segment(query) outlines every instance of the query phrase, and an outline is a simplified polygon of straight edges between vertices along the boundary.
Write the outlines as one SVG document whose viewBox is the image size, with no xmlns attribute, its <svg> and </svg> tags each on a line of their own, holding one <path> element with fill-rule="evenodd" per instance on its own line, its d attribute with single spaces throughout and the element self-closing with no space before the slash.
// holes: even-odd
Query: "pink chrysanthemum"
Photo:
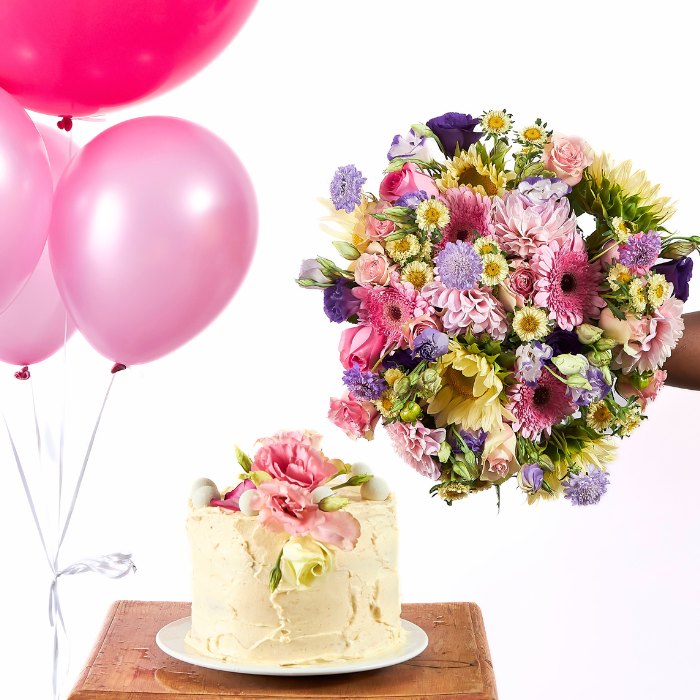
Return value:
<svg viewBox="0 0 700 700">
<path fill-rule="evenodd" d="M 504 339 L 508 330 L 508 326 L 505 309 L 501 303 L 493 296 L 489 290 L 476 287 L 469 289 L 456 289 L 444 287 L 438 275 L 433 282 L 423 288 L 422 293 L 425 299 L 437 310 L 441 310 L 441 321 L 445 331 L 453 334 L 469 329 L 475 334 L 487 333 L 496 340 L 500 341 Z"/>
<path fill-rule="evenodd" d="M 507 192 L 503 198 L 495 198 L 493 212 L 494 236 L 503 250 L 523 259 L 529 259 L 539 247 L 556 241 L 562 244 L 574 235 L 576 228 L 576 219 L 570 209 L 569 201 L 565 198 L 558 200 L 553 198 L 534 205 L 526 196 L 516 192 Z"/>
<path fill-rule="evenodd" d="M 512 427 L 514 431 L 529 439 L 538 440 L 541 434 L 550 435 L 552 426 L 557 424 L 566 417 L 573 414 L 577 408 L 568 395 L 566 385 L 551 374 L 548 370 L 544 370 L 538 380 L 536 385 L 516 384 L 507 391 L 512 402 L 507 406 L 515 418 Z"/>
<path fill-rule="evenodd" d="M 555 240 L 548 245 L 538 248 L 532 260 L 532 268 L 538 278 L 535 285 L 536 293 L 534 299 L 536 305 L 550 309 L 549 318 L 554 319 L 562 329 L 572 330 L 589 318 L 599 318 L 600 310 L 607 305 L 598 293 L 602 276 L 599 263 L 590 263 L 583 238 L 577 233 L 563 243 Z"/>
<path fill-rule="evenodd" d="M 359 315 L 362 320 L 371 325 L 374 330 L 386 338 L 386 345 L 394 343 L 404 348 L 411 335 L 411 330 L 415 324 L 415 319 L 429 317 L 432 310 L 427 300 L 416 290 L 412 284 L 399 282 L 395 274 L 389 287 L 361 287 L 355 288 L 354 293 L 361 301 Z"/>
<path fill-rule="evenodd" d="M 445 191 L 442 198 L 450 210 L 450 220 L 448 225 L 443 229 L 441 241 L 436 246 L 441 250 L 449 242 L 454 242 L 461 240 L 473 243 L 476 237 L 475 231 L 482 236 L 490 236 L 494 230 L 491 220 L 491 201 L 489 197 L 478 193 L 464 185 L 457 188 L 450 188 Z"/>
<path fill-rule="evenodd" d="M 392 441 L 395 450 L 401 458 L 422 475 L 434 480 L 440 479 L 440 470 L 438 464 L 432 459 L 438 452 L 441 443 L 445 441 L 446 435 L 446 429 L 428 429 L 419 421 L 413 425 L 397 422 L 386 425 L 386 429 Z"/>
</svg>

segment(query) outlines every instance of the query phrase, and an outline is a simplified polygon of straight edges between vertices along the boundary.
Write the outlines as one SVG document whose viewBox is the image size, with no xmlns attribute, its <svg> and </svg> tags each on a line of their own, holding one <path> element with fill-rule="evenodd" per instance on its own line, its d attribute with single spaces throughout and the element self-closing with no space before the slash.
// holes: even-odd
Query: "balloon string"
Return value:
<svg viewBox="0 0 700 700">
<path fill-rule="evenodd" d="M 65 426 L 67 399 L 67 350 L 68 328 L 68 315 L 66 311 L 64 325 L 64 336 L 62 354 L 63 377 L 62 407 L 60 428 L 59 447 L 58 474 L 57 513 L 56 536 L 60 533 L 61 527 L 63 492 L 64 460 Z"/>
<path fill-rule="evenodd" d="M 40 466 L 42 463 L 42 445 L 41 434 L 38 419 L 37 407 L 34 386 L 32 377 L 30 375 L 29 382 L 31 389 L 32 402 L 33 408 L 35 429 L 39 462 Z"/>
</svg>

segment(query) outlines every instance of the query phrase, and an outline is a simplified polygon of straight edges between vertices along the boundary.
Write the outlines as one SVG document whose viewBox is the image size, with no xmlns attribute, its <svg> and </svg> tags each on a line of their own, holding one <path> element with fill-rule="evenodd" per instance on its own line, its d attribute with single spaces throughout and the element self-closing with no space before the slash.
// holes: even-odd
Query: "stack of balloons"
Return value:
<svg viewBox="0 0 700 700">
<path fill-rule="evenodd" d="M 232 39 L 251 12 L 256 0 L 29 0 L 0 4 L 0 349 L 0 361 L 19 366 L 17 378 L 30 378 L 28 367 L 56 353 L 76 330 L 118 369 L 155 360 L 182 345 L 206 327 L 226 306 L 241 284 L 252 259 L 257 233 L 257 210 L 253 187 L 243 165 L 225 142 L 201 126 L 175 117 L 141 117 L 107 128 L 80 150 L 72 146 L 73 120 L 110 112 L 178 86 L 210 62 Z M 59 557 L 99 422 L 99 415 L 66 517 L 59 523 L 55 550 L 51 551 L 28 487 L 26 475 L 8 425 L 8 433 L 32 515 L 52 573 L 51 610 L 54 629 L 54 697 L 57 691 L 58 626 L 62 623 L 57 585 L 60 576 L 92 570 L 116 578 L 127 572 L 120 554 L 82 561 L 61 569 Z M 25 109 L 55 116 L 61 129 L 35 125 Z"/>
</svg>

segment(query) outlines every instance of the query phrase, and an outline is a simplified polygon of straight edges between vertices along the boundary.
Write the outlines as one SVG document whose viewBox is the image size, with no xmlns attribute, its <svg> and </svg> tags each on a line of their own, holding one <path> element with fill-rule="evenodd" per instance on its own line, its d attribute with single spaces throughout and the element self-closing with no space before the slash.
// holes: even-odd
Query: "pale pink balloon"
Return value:
<svg viewBox="0 0 700 700">
<path fill-rule="evenodd" d="M 80 149 L 74 142 L 70 135 L 54 126 L 47 126 L 43 124 L 35 124 L 44 143 L 48 156 L 54 189 L 64 171 L 71 159 Z"/>
<path fill-rule="evenodd" d="M 246 171 L 234 153 L 220 138 L 194 123 L 167 117 L 147 117 L 123 122 L 98 135 L 70 163 L 58 185 L 49 240 L 52 265 L 61 296 L 76 325 L 93 347 L 109 359 L 128 365 L 148 362 L 168 353 L 195 336 L 215 318 L 235 294 L 251 262 L 257 234 L 257 211 L 254 191 Z"/>
<path fill-rule="evenodd" d="M 165 91 L 184 81 L 208 63 L 230 42 L 247 18 L 256 0 L 4 0 L 0 5 L 0 86 L 10 92 L 27 108 L 53 115 L 83 116 L 125 105 Z"/>
<path fill-rule="evenodd" d="M 41 255 L 46 241 L 51 213 L 53 187 L 48 160 L 43 142 L 34 124 L 15 99 L 0 88 L 0 311 L 4 310 L 19 292 L 35 268 Z"/>
</svg>

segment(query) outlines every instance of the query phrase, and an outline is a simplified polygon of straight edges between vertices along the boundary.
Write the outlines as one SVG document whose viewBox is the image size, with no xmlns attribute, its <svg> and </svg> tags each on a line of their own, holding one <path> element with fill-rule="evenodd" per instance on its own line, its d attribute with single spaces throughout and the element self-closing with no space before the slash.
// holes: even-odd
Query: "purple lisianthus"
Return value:
<svg viewBox="0 0 700 700">
<path fill-rule="evenodd" d="M 541 375 L 544 364 L 552 358 L 553 354 L 553 349 L 548 345 L 539 341 L 519 346 L 516 350 L 516 377 L 521 381 L 528 385 L 532 386 L 536 385 Z"/>
<path fill-rule="evenodd" d="M 469 449 L 477 455 L 482 453 L 488 433 L 482 430 L 468 430 L 460 429 L 459 435 Z M 447 436 L 448 441 L 455 452 L 462 452 L 463 450 L 461 443 L 450 430 Z"/>
<path fill-rule="evenodd" d="M 446 156 L 453 157 L 458 145 L 461 150 L 466 150 L 472 145 L 478 142 L 483 133 L 473 131 L 480 122 L 480 118 L 474 118 L 469 114 L 465 114 L 453 112 L 449 112 L 442 115 L 428 120 L 427 125 L 437 137 Z"/>
<path fill-rule="evenodd" d="M 302 262 L 298 279 L 307 281 L 306 288 L 317 288 L 321 289 L 325 288 L 327 284 L 332 283 L 333 280 L 327 277 L 323 272 L 320 263 L 315 259 L 307 259 Z"/>
<path fill-rule="evenodd" d="M 371 401 L 379 399 L 388 387 L 387 382 L 380 376 L 372 372 L 365 372 L 361 371 L 358 365 L 354 364 L 352 368 L 346 370 L 343 375 L 343 382 L 348 389 L 349 393 L 357 399 Z"/>
<path fill-rule="evenodd" d="M 446 334 L 431 328 L 427 328 L 420 333 L 416 338 L 414 342 L 413 356 L 425 361 L 432 362 L 448 352 L 449 338 Z"/>
<path fill-rule="evenodd" d="M 429 198 L 426 192 L 422 190 L 419 191 L 406 193 L 400 197 L 394 202 L 394 206 L 399 207 L 404 207 L 414 209 L 416 209 L 421 202 L 426 200 Z"/>
<path fill-rule="evenodd" d="M 541 467 L 536 463 L 529 463 L 524 465 L 518 475 L 518 481 L 521 489 L 529 494 L 538 492 L 542 486 L 544 473 Z"/>
<path fill-rule="evenodd" d="M 589 367 L 585 375 L 588 382 L 592 388 L 588 389 L 576 387 L 567 387 L 567 392 L 575 404 L 579 406 L 586 406 L 594 402 L 600 401 L 607 396 L 611 388 L 606 381 L 601 370 L 596 367 Z"/>
<path fill-rule="evenodd" d="M 554 355 L 567 354 L 580 354 L 584 352 L 584 347 L 574 331 L 569 331 L 561 329 L 557 329 L 545 338 L 545 343 L 551 346 Z"/>
<path fill-rule="evenodd" d="M 654 266 L 653 269 L 656 273 L 663 274 L 667 281 L 673 285 L 675 297 L 683 301 L 687 301 L 689 294 L 689 282 L 692 276 L 693 266 L 693 261 L 689 256 L 675 260 L 671 260 Z"/>
<path fill-rule="evenodd" d="M 483 270 L 483 263 L 482 259 L 471 244 L 465 241 L 459 240 L 453 242 L 448 242 L 436 258 L 436 264 L 442 283 L 446 287 L 457 289 L 471 289 L 480 281 Z"/>
<path fill-rule="evenodd" d="M 418 135 L 411 129 L 406 137 L 404 137 L 398 134 L 394 136 L 387 157 L 390 161 L 397 157 L 406 158 L 412 158 L 425 161 L 430 160 L 430 154 L 426 146 L 426 138 Z"/>
<path fill-rule="evenodd" d="M 590 466 L 587 474 L 573 474 L 569 476 L 567 480 L 563 482 L 564 491 L 564 495 L 573 505 L 582 506 L 596 504 L 600 501 L 601 497 L 606 493 L 609 482 L 609 475 L 596 467 Z"/>
<path fill-rule="evenodd" d="M 360 307 L 360 300 L 355 297 L 351 289 L 346 281 L 341 280 L 332 286 L 324 288 L 324 310 L 327 316 L 332 322 L 341 323 L 345 321 L 350 317 L 357 313 Z"/>
<path fill-rule="evenodd" d="M 561 199 L 571 193 L 573 188 L 558 178 L 552 178 L 530 177 L 522 181 L 518 186 L 518 191 L 522 194 L 533 204 L 540 204 L 552 199 L 556 201 Z"/>
<path fill-rule="evenodd" d="M 618 253 L 618 260 L 636 274 L 643 274 L 649 271 L 651 267 L 656 261 L 659 255 L 661 248 L 661 236 L 655 231 L 640 232 L 629 237 L 627 242 L 619 246 Z"/>
<path fill-rule="evenodd" d="M 350 214 L 361 201 L 362 186 L 366 181 L 361 172 L 353 165 L 346 165 L 338 168 L 335 173 L 330 185 L 330 193 L 333 204 L 337 210 L 344 210 Z"/>
<path fill-rule="evenodd" d="M 398 349 L 390 355 L 382 360 L 382 364 L 385 369 L 394 368 L 404 369 L 410 372 L 412 370 L 417 367 L 421 360 L 417 357 L 415 357 L 411 351 L 406 349 Z"/>
</svg>

